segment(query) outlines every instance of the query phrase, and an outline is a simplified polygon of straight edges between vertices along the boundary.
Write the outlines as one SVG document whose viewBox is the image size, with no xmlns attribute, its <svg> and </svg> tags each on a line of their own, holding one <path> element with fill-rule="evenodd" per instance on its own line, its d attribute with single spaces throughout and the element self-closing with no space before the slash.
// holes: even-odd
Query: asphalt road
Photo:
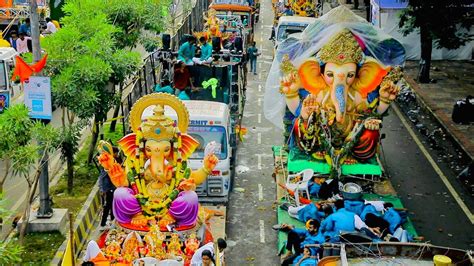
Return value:
<svg viewBox="0 0 474 266">
<path fill-rule="evenodd" d="M 277 234 L 271 229 L 272 225 L 277 223 L 275 211 L 276 185 L 272 178 L 273 164 L 271 149 L 272 145 L 280 145 L 283 141 L 282 133 L 263 117 L 263 105 L 264 87 L 268 72 L 272 63 L 273 43 L 269 40 L 273 18 L 273 14 L 270 1 L 262 1 L 260 20 L 255 29 L 255 39 L 257 47 L 262 54 L 257 61 L 257 69 L 258 75 L 248 74 L 247 97 L 243 121 L 243 126 L 249 129 L 244 142 L 239 144 L 237 159 L 237 168 L 249 168 L 243 173 L 237 173 L 233 192 L 230 197 L 227 213 L 227 239 L 229 246 L 226 256 L 227 265 L 279 265 L 279 259 L 276 255 Z M 241 188 L 246 191 L 238 192 Z"/>
<path fill-rule="evenodd" d="M 273 166 L 271 146 L 283 144 L 282 132 L 264 118 L 262 109 L 264 86 L 271 63 L 273 45 L 269 38 L 273 16 L 270 1 L 262 2 L 261 19 L 255 29 L 257 46 L 262 54 L 258 61 L 258 75 L 248 74 L 247 100 L 243 124 L 249 130 L 244 142 L 240 144 L 237 157 L 237 165 L 249 170 L 236 176 L 235 191 L 231 193 L 227 219 L 227 237 L 229 245 L 226 255 L 228 265 L 279 265 L 279 259 L 276 255 L 276 234 L 270 227 L 276 223 L 275 204 L 276 186 L 272 178 Z M 412 125 L 402 123 L 399 114 L 392 108 L 389 115 L 384 119 L 382 132 L 388 136 L 383 140 L 384 166 L 397 192 L 408 211 L 418 233 L 428 242 L 437 245 L 469 249 L 474 249 L 474 227 L 472 222 L 473 198 L 464 192 L 451 172 L 434 157 L 430 163 L 428 156 L 434 156 L 426 146 L 422 137 L 408 130 Z M 449 191 L 448 186 L 454 188 Z M 464 204 L 464 211 L 460 206 Z"/>
</svg>

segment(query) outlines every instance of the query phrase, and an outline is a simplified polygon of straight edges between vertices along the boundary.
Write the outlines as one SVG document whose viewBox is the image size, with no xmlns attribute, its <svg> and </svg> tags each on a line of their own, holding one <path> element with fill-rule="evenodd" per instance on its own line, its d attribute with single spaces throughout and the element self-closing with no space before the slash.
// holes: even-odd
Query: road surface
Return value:
<svg viewBox="0 0 474 266">
<path fill-rule="evenodd" d="M 272 62 L 273 44 L 269 39 L 273 17 L 270 0 L 262 2 L 260 22 L 255 27 L 255 40 L 262 55 L 258 59 L 258 75 L 248 74 L 247 99 L 242 125 L 249 130 L 244 142 L 240 144 L 237 157 L 237 167 L 243 169 L 244 173 L 236 173 L 235 190 L 231 193 L 227 219 L 227 238 L 229 245 L 226 255 L 228 265 L 279 265 L 279 259 L 276 255 L 277 235 L 270 227 L 276 223 L 275 203 L 276 187 L 272 177 L 273 165 L 271 146 L 281 145 L 283 141 L 282 132 L 265 119 L 263 113 L 263 105 L 264 85 Z M 383 151 L 385 155 L 384 166 L 398 194 L 406 207 L 418 233 L 432 244 L 468 249 L 474 249 L 474 228 L 472 218 L 474 203 L 472 197 L 464 192 L 446 166 L 439 163 L 429 149 L 425 146 L 423 138 L 414 132 L 409 123 L 401 123 L 405 118 L 393 108 L 384 120 L 382 132 L 388 136 L 383 140 Z"/>
</svg>

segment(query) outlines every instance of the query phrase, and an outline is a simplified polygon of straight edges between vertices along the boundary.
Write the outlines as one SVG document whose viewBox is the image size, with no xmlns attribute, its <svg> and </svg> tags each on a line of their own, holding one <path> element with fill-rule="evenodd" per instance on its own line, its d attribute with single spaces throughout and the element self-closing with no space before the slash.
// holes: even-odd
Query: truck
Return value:
<svg viewBox="0 0 474 266">
<path fill-rule="evenodd" d="M 21 93 L 19 84 L 15 84 L 11 82 L 11 78 L 13 69 L 15 65 L 15 58 L 18 54 L 14 48 L 8 47 L 0 47 L 0 113 L 2 113 L 3 109 L 8 107 L 12 99 L 11 98 Z"/>
<path fill-rule="evenodd" d="M 202 166 L 205 148 L 207 144 L 214 141 L 217 144 L 215 153 L 220 160 L 216 167 L 211 173 L 205 182 L 197 187 L 196 192 L 198 194 L 200 202 L 212 204 L 226 204 L 234 182 L 235 174 L 235 163 L 237 146 L 236 135 L 233 130 L 229 106 L 227 104 L 218 102 L 193 100 L 183 101 L 188 110 L 190 118 L 190 125 L 187 133 L 198 141 L 200 145 L 188 160 L 191 169 L 198 169 Z M 166 109 L 166 115 L 176 120 L 176 114 L 170 109 Z"/>
<path fill-rule="evenodd" d="M 216 10 L 216 15 L 222 22 L 220 29 L 222 33 L 229 32 L 233 32 L 238 31 L 242 37 L 245 44 L 250 44 L 253 40 L 255 20 L 255 8 L 248 5 L 246 1 L 238 0 L 232 1 L 215 1 L 211 4 L 209 8 Z"/>
<path fill-rule="evenodd" d="M 278 48 L 279 44 L 285 40 L 291 35 L 301 33 L 311 24 L 316 21 L 316 18 L 311 17 L 293 16 L 281 16 L 279 19 L 275 29 L 275 37 L 274 42 L 275 50 Z"/>
</svg>

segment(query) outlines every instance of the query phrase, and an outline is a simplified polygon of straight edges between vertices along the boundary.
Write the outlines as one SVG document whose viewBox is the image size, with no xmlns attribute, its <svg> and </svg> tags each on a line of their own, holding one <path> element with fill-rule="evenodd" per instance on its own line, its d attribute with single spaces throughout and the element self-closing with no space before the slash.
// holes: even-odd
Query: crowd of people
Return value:
<svg viewBox="0 0 474 266">
<path fill-rule="evenodd" d="M 191 93 L 199 90 L 195 84 L 189 68 L 191 66 L 198 66 L 198 65 L 211 67 L 215 60 L 213 56 L 213 47 L 207 38 L 202 35 L 199 39 L 199 44 L 196 43 L 196 38 L 193 36 L 189 36 L 186 41 L 181 44 L 178 51 L 176 60 L 171 60 L 172 70 L 168 78 L 164 78 L 161 82 L 155 86 L 155 92 L 159 92 L 173 94 L 182 100 L 190 100 Z M 245 54 L 245 62 L 250 62 L 250 70 L 255 76 L 257 73 L 257 58 L 261 54 L 256 46 L 256 42 L 254 40 L 247 49 Z"/>
<path fill-rule="evenodd" d="M 8 41 L 11 47 L 15 49 L 19 54 L 30 52 L 32 52 L 31 27 L 31 23 L 29 18 L 26 18 L 20 25 L 18 28 L 18 31 L 12 29 L 9 33 Z M 60 27 L 59 22 L 55 21 L 48 17 L 49 18 L 45 18 L 46 24 L 45 28 L 40 26 L 40 36 L 50 35 L 56 33 Z"/>
<path fill-rule="evenodd" d="M 406 213 L 395 209 L 392 203 L 381 201 L 356 200 L 342 199 L 339 195 L 330 193 L 331 198 L 323 200 L 318 203 L 312 202 L 309 204 L 296 207 L 284 202 L 280 207 L 281 208 L 288 211 L 288 215 L 306 224 L 306 229 L 300 229 L 288 224 L 280 224 L 273 226 L 273 229 L 288 233 L 288 237 L 286 245 L 286 253 L 282 257 L 282 265 L 315 265 L 321 250 L 317 245 L 327 243 L 337 243 L 362 238 L 368 241 L 376 242 L 383 241 L 407 241 L 410 237 L 407 231 L 401 227 L 406 218 Z M 323 179 L 322 183 L 313 183 L 319 189 L 310 189 L 310 193 L 317 197 L 326 193 L 330 186 L 326 186 L 327 183 Z M 321 184 L 323 185 L 321 192 Z"/>
</svg>

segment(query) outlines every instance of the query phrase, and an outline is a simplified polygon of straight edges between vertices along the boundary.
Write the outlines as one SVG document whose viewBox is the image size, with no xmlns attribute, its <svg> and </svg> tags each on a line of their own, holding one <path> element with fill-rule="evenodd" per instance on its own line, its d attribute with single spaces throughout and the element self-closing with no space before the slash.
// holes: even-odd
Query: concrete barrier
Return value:
<svg viewBox="0 0 474 266">
<path fill-rule="evenodd" d="M 75 259 L 79 255 L 86 244 L 90 234 L 92 231 L 95 223 L 100 219 L 99 215 L 101 210 L 101 202 L 99 190 L 97 182 L 92 189 L 83 207 L 76 217 L 73 228 L 74 234 L 74 253 Z M 59 248 L 50 264 L 53 265 L 61 265 L 66 247 L 68 239 L 66 239 Z"/>
</svg>

